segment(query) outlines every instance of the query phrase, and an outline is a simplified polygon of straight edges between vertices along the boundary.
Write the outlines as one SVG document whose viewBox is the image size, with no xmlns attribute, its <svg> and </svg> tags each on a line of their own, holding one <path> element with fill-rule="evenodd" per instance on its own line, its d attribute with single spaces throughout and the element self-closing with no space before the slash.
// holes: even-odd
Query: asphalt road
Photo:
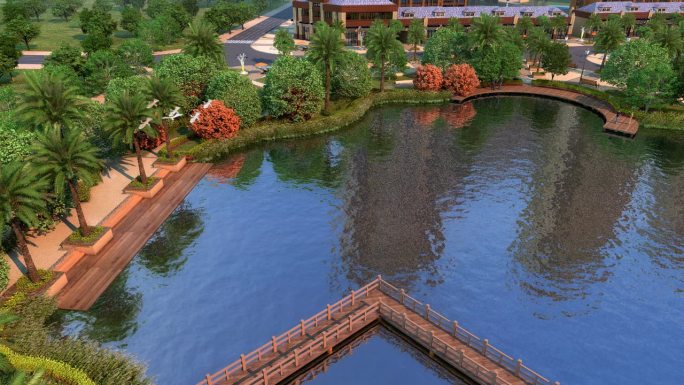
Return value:
<svg viewBox="0 0 684 385">
<path fill-rule="evenodd" d="M 241 53 L 245 53 L 247 56 L 245 63 L 247 65 L 252 65 L 261 62 L 271 63 L 275 59 L 275 55 L 259 52 L 251 48 L 251 44 L 261 37 L 280 25 L 284 22 L 292 17 L 292 8 L 288 7 L 282 11 L 268 18 L 248 29 L 228 39 L 224 44 L 224 51 L 228 65 L 232 67 L 241 65 L 236 57 Z M 19 64 L 42 64 L 47 55 L 25 55 L 19 58 Z M 155 55 L 155 61 L 160 60 L 164 55 Z"/>
</svg>

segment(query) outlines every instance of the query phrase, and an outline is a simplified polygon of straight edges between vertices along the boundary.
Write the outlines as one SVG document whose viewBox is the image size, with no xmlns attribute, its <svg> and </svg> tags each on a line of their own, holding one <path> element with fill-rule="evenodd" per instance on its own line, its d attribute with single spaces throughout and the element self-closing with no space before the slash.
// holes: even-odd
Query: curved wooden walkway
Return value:
<svg viewBox="0 0 684 385">
<path fill-rule="evenodd" d="M 524 365 L 520 359 L 516 360 L 490 344 L 487 339 L 482 339 L 417 300 L 378 277 L 376 280 L 338 301 L 279 336 L 273 336 L 270 341 L 249 354 L 242 354 L 240 358 L 214 374 L 208 374 L 198 385 L 227 385 L 231 384 L 260 385 L 278 384 L 299 375 L 321 359 L 333 353 L 335 348 L 361 335 L 369 327 L 379 322 L 390 325 L 443 362 L 454 368 L 475 382 L 482 385 L 551 385 L 551 381 Z"/>
<path fill-rule="evenodd" d="M 520 85 L 505 85 L 497 89 L 485 88 L 480 88 L 471 94 L 466 96 L 454 96 L 452 100 L 459 103 L 478 98 L 507 95 L 515 95 L 544 97 L 568 102 L 582 106 L 591 110 L 600 115 L 604 121 L 604 131 L 626 136 L 633 137 L 637 134 L 639 123 L 635 119 L 623 115 L 619 115 L 612 105 L 606 102 L 587 95 L 571 91 L 548 87 Z"/>
</svg>

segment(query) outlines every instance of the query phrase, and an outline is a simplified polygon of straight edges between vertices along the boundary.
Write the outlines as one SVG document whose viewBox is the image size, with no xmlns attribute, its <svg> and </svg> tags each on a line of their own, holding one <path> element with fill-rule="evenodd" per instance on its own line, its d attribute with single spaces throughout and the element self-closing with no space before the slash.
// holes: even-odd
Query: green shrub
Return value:
<svg viewBox="0 0 684 385">
<path fill-rule="evenodd" d="M 127 91 L 132 95 L 138 95 L 144 93 L 147 87 L 147 78 L 140 76 L 133 76 L 129 77 L 112 79 L 108 84 L 105 90 L 105 100 L 108 101 L 120 95 L 125 91 Z"/>
<path fill-rule="evenodd" d="M 249 78 L 241 75 L 236 71 L 229 70 L 219 72 L 209 81 L 206 92 L 207 99 L 217 99 L 223 101 L 226 106 L 233 108 L 241 120 L 241 128 L 249 127 L 255 123 L 261 116 L 262 112 L 261 103 L 256 86 L 254 86 Z"/>
<path fill-rule="evenodd" d="M 75 230 L 67 239 L 68 242 L 78 244 L 82 244 L 87 245 L 92 244 L 99 239 L 102 234 L 106 231 L 106 228 L 99 226 L 92 226 L 91 229 L 91 233 L 87 236 L 82 235 L 79 229 Z"/>
<path fill-rule="evenodd" d="M 200 161 L 210 161 L 220 159 L 235 151 L 251 145 L 269 141 L 313 135 L 339 130 L 361 119 L 369 109 L 375 106 L 392 103 L 402 103 L 423 104 L 448 102 L 452 95 L 448 92 L 424 92 L 408 89 L 400 90 L 391 90 L 381 93 L 374 93 L 364 98 L 353 100 L 347 107 L 327 116 L 320 115 L 306 122 L 293 123 L 280 121 L 272 122 L 265 122 L 256 125 L 247 130 L 238 131 L 237 136 L 228 140 L 211 140 L 205 141 L 187 151 L 187 154 Z"/>
<path fill-rule="evenodd" d="M 0 249 L 0 293 L 6 289 L 9 282 L 9 273 L 10 269 L 9 265 L 7 261 L 8 256 L 4 251 Z"/>
<path fill-rule="evenodd" d="M 168 79 L 176 85 L 185 96 L 185 102 L 183 106 L 185 110 L 190 110 L 197 106 L 204 96 L 206 86 L 219 69 L 216 64 L 210 61 L 184 54 L 178 54 L 165 57 L 155 69 L 155 72 L 158 77 Z"/>
<path fill-rule="evenodd" d="M 83 66 L 85 63 L 85 59 L 81 54 L 81 50 L 77 47 L 64 43 L 59 47 L 51 52 L 49 56 L 45 58 L 44 66 L 57 65 L 66 65 L 72 68 L 75 72 L 79 73 L 83 70 Z"/>
<path fill-rule="evenodd" d="M 51 281 L 53 277 L 53 272 L 49 270 L 39 270 L 40 281 L 36 282 L 32 282 L 27 276 L 23 276 L 18 279 L 16 283 L 16 290 L 20 292 L 29 293 L 35 292 L 43 287 L 47 283 Z"/>
<path fill-rule="evenodd" d="M 34 357 L 18 354 L 12 351 L 8 346 L 0 345 L 0 354 L 4 355 L 10 364 L 16 369 L 32 373 L 41 369 L 43 369 L 48 377 L 65 384 L 74 385 L 98 385 L 88 377 L 84 372 L 65 363 L 41 357 Z"/>
<path fill-rule="evenodd" d="M 276 118 L 284 118 L 293 121 L 307 120 L 322 109 L 324 97 L 324 90 L 322 78 L 319 70 L 309 61 L 288 56 L 280 56 L 273 64 L 267 75 L 262 95 L 264 108 L 268 114 Z"/>
<path fill-rule="evenodd" d="M 124 62 L 122 58 L 113 52 L 108 50 L 102 50 L 94 53 L 90 54 L 84 66 L 84 70 L 86 83 L 89 92 L 96 95 L 104 92 L 105 88 L 112 79 L 132 76 L 133 72 L 129 66 Z"/>
<path fill-rule="evenodd" d="M 337 62 L 331 78 L 331 82 L 332 94 L 339 98 L 346 98 L 353 99 L 365 96 L 369 94 L 372 88 L 372 83 L 370 71 L 368 67 L 368 61 L 362 56 L 350 51 L 345 51 L 341 58 Z"/>
<path fill-rule="evenodd" d="M 124 62 L 130 66 L 137 67 L 150 66 L 154 63 L 153 51 L 150 45 L 140 39 L 130 39 L 121 44 L 117 49 L 116 52 L 124 61 Z"/>
</svg>

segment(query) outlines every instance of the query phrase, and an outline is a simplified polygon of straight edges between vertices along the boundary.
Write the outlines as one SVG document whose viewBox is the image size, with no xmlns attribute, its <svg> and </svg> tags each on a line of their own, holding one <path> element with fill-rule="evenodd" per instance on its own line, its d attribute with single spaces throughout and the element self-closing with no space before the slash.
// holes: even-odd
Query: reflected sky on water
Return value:
<svg viewBox="0 0 684 385">
<path fill-rule="evenodd" d="M 150 364 L 149 372 L 163 385 L 192 384 L 278 334 L 380 274 L 480 336 L 541 373 L 566 384 L 640 385 L 658 377 L 658 384 L 679 384 L 683 381 L 684 332 L 684 134 L 642 129 L 635 140 L 604 135 L 600 118 L 587 110 L 568 104 L 542 99 L 511 97 L 478 100 L 462 106 L 417 107 L 395 106 L 374 110 L 352 128 L 333 135 L 271 144 L 235 155 L 211 170 L 89 313 L 66 312 L 62 318 L 66 333 L 79 333 L 125 349 Z M 341 360 L 352 371 L 363 372 L 363 360 Z M 396 354 L 388 344 L 376 343 L 367 350 Z M 343 383 L 344 376 L 331 376 L 327 383 Z"/>
</svg>

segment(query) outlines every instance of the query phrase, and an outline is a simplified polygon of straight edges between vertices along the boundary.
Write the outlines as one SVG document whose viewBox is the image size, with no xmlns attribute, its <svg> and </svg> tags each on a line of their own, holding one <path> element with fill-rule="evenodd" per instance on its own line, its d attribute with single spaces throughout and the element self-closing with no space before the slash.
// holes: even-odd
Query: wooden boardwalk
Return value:
<svg viewBox="0 0 684 385">
<path fill-rule="evenodd" d="M 68 282 L 57 299 L 59 307 L 63 309 L 82 310 L 88 310 L 112 282 L 126 267 L 132 259 L 160 226 L 208 171 L 211 164 L 191 163 L 178 172 L 172 173 L 164 179 L 164 186 L 160 192 L 152 198 L 143 200 L 117 224 L 112 229 L 114 237 L 97 255 L 86 255 L 66 272 Z"/>
<path fill-rule="evenodd" d="M 475 382 L 484 385 L 551 385 L 550 381 L 524 365 L 521 360 L 515 360 L 490 344 L 487 339 L 481 339 L 460 326 L 457 322 L 450 320 L 378 277 L 375 281 L 352 293 L 277 337 L 250 353 L 241 355 L 239 359 L 214 374 L 208 375 L 197 385 L 227 385 L 231 384 L 260 385 L 277 384 L 296 377 L 317 362 L 331 354 L 336 347 L 362 334 L 369 327 L 378 322 L 387 324 L 401 333 L 439 359 Z"/>
<path fill-rule="evenodd" d="M 590 96 L 571 91 L 548 87 L 517 85 L 505 85 L 498 89 L 484 88 L 480 88 L 471 94 L 466 96 L 454 96 L 452 100 L 459 103 L 478 98 L 495 96 L 508 95 L 538 96 L 565 101 L 579 105 L 589 109 L 601 115 L 604 121 L 604 131 L 630 137 L 634 137 L 637 133 L 639 125 L 638 121 L 628 116 L 618 115 L 615 109 L 608 103 Z"/>
</svg>

